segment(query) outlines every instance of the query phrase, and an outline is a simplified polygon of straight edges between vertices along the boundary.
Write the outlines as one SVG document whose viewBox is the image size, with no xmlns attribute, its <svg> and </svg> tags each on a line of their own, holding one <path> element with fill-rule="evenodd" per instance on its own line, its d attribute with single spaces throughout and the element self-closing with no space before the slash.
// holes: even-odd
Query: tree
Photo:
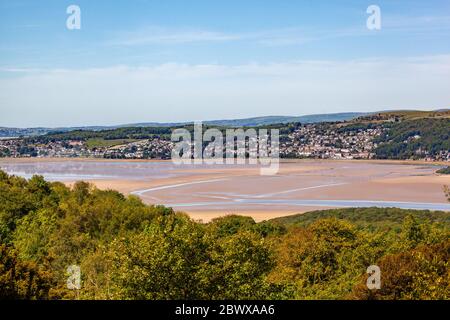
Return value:
<svg viewBox="0 0 450 320">
<path fill-rule="evenodd" d="M 293 283 L 296 287 L 296 298 L 331 298 L 351 289 L 351 284 L 347 283 L 348 279 L 342 279 L 342 275 L 350 275 L 350 278 L 359 271 L 354 264 L 349 263 L 356 247 L 358 235 L 354 227 L 348 222 L 333 218 L 316 221 L 306 228 L 294 228 L 277 244 L 276 248 L 278 263 L 269 278 L 276 283 L 288 284 Z"/>
<path fill-rule="evenodd" d="M 429 246 L 427 245 L 422 245 L 408 251 L 385 256 L 377 263 L 381 271 L 381 290 L 369 290 L 366 286 L 366 276 L 362 277 L 361 282 L 357 284 L 354 288 L 350 298 L 355 299 L 386 299 L 390 300 L 403 299 L 435 299 L 446 300 L 450 298 L 450 240 L 442 243 Z"/>
<path fill-rule="evenodd" d="M 253 218 L 234 215 L 229 215 L 229 216 L 217 218 L 213 219 L 209 225 L 214 234 L 218 237 L 222 237 L 231 235 L 235 234 L 241 230 L 251 230 L 254 225 L 256 224 Z"/>
<path fill-rule="evenodd" d="M 198 276 L 198 270 L 206 260 L 206 244 L 203 240 L 203 231 L 201 225 L 192 222 L 188 217 L 180 215 L 172 215 L 167 217 L 161 217 L 154 221 L 142 232 L 127 238 L 116 239 L 112 244 L 109 253 L 112 259 L 111 280 L 112 278 L 111 298 L 118 299 L 197 299 L 202 297 Z"/>
<path fill-rule="evenodd" d="M 425 237 L 424 231 L 423 231 L 422 227 L 412 215 L 409 215 L 405 217 L 402 229 L 402 236 L 404 240 L 404 245 L 409 248 L 412 248 L 418 245 Z"/>
<path fill-rule="evenodd" d="M 204 299 L 265 299 L 270 296 L 273 288 L 266 281 L 266 277 L 275 265 L 274 259 L 263 238 L 251 231 L 240 231 L 229 236 L 220 238 L 213 240 L 205 240 L 212 245 L 208 249 L 208 261 L 202 266 L 199 285 L 205 289 Z"/>
<path fill-rule="evenodd" d="M 18 258 L 16 253 L 9 247 L 3 244 L 0 244 L 0 299 L 47 299 L 52 285 L 52 278 L 50 273 L 39 268 L 35 263 L 22 261 Z"/>
</svg>

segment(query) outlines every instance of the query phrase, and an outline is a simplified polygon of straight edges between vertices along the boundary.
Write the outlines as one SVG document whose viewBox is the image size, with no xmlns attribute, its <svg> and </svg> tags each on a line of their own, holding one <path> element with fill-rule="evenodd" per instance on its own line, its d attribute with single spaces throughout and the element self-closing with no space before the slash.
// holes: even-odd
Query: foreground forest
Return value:
<svg viewBox="0 0 450 320">
<path fill-rule="evenodd" d="M 164 207 L 144 205 L 136 196 L 125 196 L 115 191 L 102 191 L 85 182 L 76 183 L 71 190 L 60 182 L 48 183 L 39 175 L 27 180 L 0 171 L 0 298 L 7 299 L 450 299 L 450 213 L 377 208 L 326 210 L 258 223 L 247 217 L 232 216 L 216 219 L 207 224 L 194 221 L 186 215 Z M 381 290 L 368 290 L 366 284 L 366 268 L 371 265 L 378 265 L 381 271 Z M 66 288 L 67 268 L 72 265 L 81 266 L 81 290 L 70 290 Z"/>
</svg>

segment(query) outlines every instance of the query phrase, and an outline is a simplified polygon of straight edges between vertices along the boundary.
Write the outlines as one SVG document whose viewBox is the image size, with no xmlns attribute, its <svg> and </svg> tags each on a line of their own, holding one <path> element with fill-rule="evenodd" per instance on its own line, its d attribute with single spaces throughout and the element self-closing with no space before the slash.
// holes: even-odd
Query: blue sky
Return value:
<svg viewBox="0 0 450 320">
<path fill-rule="evenodd" d="M 350 111 L 372 111 L 384 109 L 413 108 L 429 109 L 449 107 L 450 96 L 450 1 L 330 1 L 253 1 L 216 1 L 74 0 L 8 1 L 0 0 L 0 126 L 56 126 L 112 124 L 151 121 L 181 121 L 271 115 L 290 115 Z M 66 25 L 66 8 L 73 3 L 81 8 L 81 30 L 67 30 Z M 381 8 L 381 31 L 368 30 L 366 9 L 373 3 Z"/>
</svg>

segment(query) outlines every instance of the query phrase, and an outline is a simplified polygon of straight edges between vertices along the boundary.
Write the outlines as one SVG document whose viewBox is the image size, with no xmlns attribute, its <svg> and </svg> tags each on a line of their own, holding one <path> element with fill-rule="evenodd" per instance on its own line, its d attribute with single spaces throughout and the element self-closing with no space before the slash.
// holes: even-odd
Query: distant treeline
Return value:
<svg viewBox="0 0 450 320">
<path fill-rule="evenodd" d="M 126 139 L 148 139 L 157 136 L 168 136 L 169 138 L 173 128 L 165 127 L 130 127 L 128 128 L 121 128 L 101 131 L 85 130 L 78 130 L 67 132 L 59 132 L 51 133 L 46 135 L 27 138 L 27 142 L 34 143 L 46 143 L 54 141 L 66 141 L 68 140 L 85 141 L 89 139 L 98 138 L 107 140 Z"/>
<path fill-rule="evenodd" d="M 40 136 L 29 137 L 25 140 L 29 143 L 46 143 L 54 141 L 67 141 L 69 140 L 84 141 L 91 139 L 118 140 L 119 139 L 149 139 L 157 137 L 160 138 L 170 140 L 173 130 L 183 128 L 187 130 L 193 134 L 194 130 L 194 125 L 185 125 L 178 127 L 130 127 L 99 131 L 89 130 L 76 130 L 68 132 L 55 132 Z M 272 124 L 264 127 L 264 129 L 280 129 L 280 135 L 285 135 L 292 132 L 302 124 L 298 123 L 293 123 L 291 124 Z M 203 132 L 211 128 L 214 128 L 219 130 L 225 135 L 227 129 L 239 129 L 237 128 L 232 128 L 208 125 L 203 125 Z M 262 128 L 258 127 L 241 127 L 245 130 L 252 128 L 258 130 Z"/>
<path fill-rule="evenodd" d="M 169 208 L 145 205 L 135 196 L 126 196 L 114 191 L 100 191 L 87 183 L 78 182 L 71 189 L 59 182 L 50 183 L 38 176 L 26 180 L 0 171 L 0 298 L 5 299 L 450 299 L 450 213 L 376 208 L 321 211 L 303 215 L 259 223 L 248 217 L 232 216 L 216 219 L 205 225 Z M 381 268 L 382 286 L 380 290 L 369 290 L 366 286 L 366 268 L 375 264 Z M 69 274 L 67 270 L 72 264 L 81 268 L 81 289 L 69 290 L 66 285 Z"/>
</svg>

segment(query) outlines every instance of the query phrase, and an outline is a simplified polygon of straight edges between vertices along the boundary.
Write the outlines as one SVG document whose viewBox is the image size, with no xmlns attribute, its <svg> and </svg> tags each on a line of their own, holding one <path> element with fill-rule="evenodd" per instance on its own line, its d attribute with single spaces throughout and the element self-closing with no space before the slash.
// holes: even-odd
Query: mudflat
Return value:
<svg viewBox="0 0 450 320">
<path fill-rule="evenodd" d="M 281 161 L 278 175 L 268 176 L 260 175 L 259 167 L 246 165 L 184 165 L 178 166 L 169 161 L 128 161 L 124 160 L 112 161 L 95 160 L 47 159 L 0 159 L 0 168 L 9 173 L 29 177 L 35 174 L 40 174 L 50 180 L 64 182 L 69 185 L 80 180 L 90 181 L 101 189 L 113 189 L 128 194 L 134 194 L 142 198 L 147 204 L 163 204 L 187 213 L 196 219 L 205 221 L 228 214 L 236 214 L 252 216 L 257 221 L 320 209 L 359 206 L 401 207 L 415 209 L 450 210 L 450 206 L 443 192 L 443 185 L 450 185 L 450 176 L 435 173 L 441 166 L 435 164 L 388 161 L 339 161 L 317 160 L 295 160 Z"/>
</svg>

